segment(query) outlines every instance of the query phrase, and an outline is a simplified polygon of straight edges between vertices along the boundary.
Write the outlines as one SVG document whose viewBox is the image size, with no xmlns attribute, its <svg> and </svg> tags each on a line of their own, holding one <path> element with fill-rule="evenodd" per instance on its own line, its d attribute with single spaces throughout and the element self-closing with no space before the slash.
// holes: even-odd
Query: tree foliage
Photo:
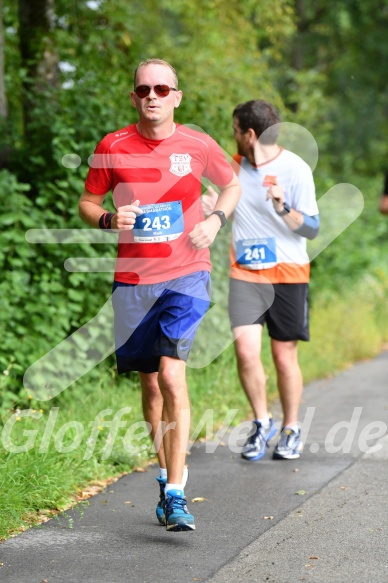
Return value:
<svg viewBox="0 0 388 583">
<path fill-rule="evenodd" d="M 176 67 L 184 97 L 176 116 L 179 122 L 196 124 L 212 135 L 228 151 L 234 154 L 230 115 L 237 103 L 260 97 L 274 102 L 286 120 L 297 122 L 311 131 L 319 143 L 320 157 L 315 179 L 321 194 L 337 181 L 357 183 L 357 173 L 362 173 L 362 185 L 370 184 L 369 177 L 381 168 L 386 157 L 387 101 L 387 45 L 388 9 L 385 1 L 318 0 L 312 4 L 302 0 L 141 0 L 72 0 L 0 0 L 0 123 L 1 269 L 4 276 L 0 285 L 2 348 L 0 371 L 4 370 L 1 386 L 3 403 L 6 408 L 17 398 L 22 399 L 22 371 L 53 346 L 90 319 L 107 299 L 111 274 L 69 274 L 62 265 L 67 256 L 113 256 L 114 250 L 88 245 L 30 245 L 24 235 L 29 228 L 83 228 L 77 213 L 77 204 L 88 168 L 88 158 L 103 135 L 137 119 L 129 98 L 134 67 L 142 60 L 153 57 L 165 58 Z M 376 264 L 375 246 L 386 238 L 386 224 L 372 214 L 377 185 L 374 181 L 374 191 L 364 193 L 370 201 L 367 212 L 345 237 L 318 260 L 314 268 L 327 286 L 337 273 L 347 279 Z M 79 157 L 80 165 L 62 163 L 68 153 Z M 349 255 L 344 248 L 351 239 L 357 249 Z M 220 245 L 214 253 L 224 253 Z"/>
<path fill-rule="evenodd" d="M 388 3 L 384 0 L 372 0 L 368 3 L 357 0 L 319 0 L 311 4 L 304 0 L 295 0 L 297 30 L 292 43 L 285 47 L 284 54 L 286 61 L 293 65 L 281 84 L 280 89 L 287 105 L 303 111 L 301 118 L 302 123 L 310 116 L 310 121 L 318 130 L 322 122 L 329 124 L 330 132 L 331 167 L 339 173 L 356 171 L 368 174 L 385 169 L 388 150 L 387 134 L 388 81 L 386 72 L 388 67 Z M 320 92 L 320 106 L 315 102 L 310 111 L 306 111 L 309 101 L 306 90 L 317 97 Z M 315 125 L 312 117 L 318 115 Z"/>
</svg>

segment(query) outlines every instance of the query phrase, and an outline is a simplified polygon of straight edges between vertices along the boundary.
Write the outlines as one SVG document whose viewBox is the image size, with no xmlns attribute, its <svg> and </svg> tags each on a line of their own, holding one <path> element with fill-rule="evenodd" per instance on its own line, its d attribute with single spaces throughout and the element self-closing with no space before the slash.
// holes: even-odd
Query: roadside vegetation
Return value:
<svg viewBox="0 0 388 583">
<path fill-rule="evenodd" d="M 2 343 L 0 361 L 0 540 L 80 502 L 124 473 L 145 467 L 155 459 L 142 419 L 139 385 L 135 374 L 119 379 L 112 354 L 102 358 L 111 343 L 110 311 L 100 312 L 110 295 L 112 274 L 68 269 L 68 258 L 114 260 L 114 237 L 102 244 L 66 239 L 62 245 L 49 238 L 55 229 L 84 229 L 76 210 L 93 148 L 104 134 L 135 121 L 128 97 L 133 69 L 140 60 L 159 55 L 176 65 L 184 95 L 176 121 L 196 124 L 216 138 L 230 155 L 234 153 L 230 116 L 237 103 L 258 97 L 274 101 L 285 121 L 303 126 L 314 136 L 320 153 L 314 175 L 319 199 L 338 183 L 352 184 L 362 192 L 364 208 L 345 229 L 339 228 L 348 203 L 335 196 L 323 230 L 337 224 L 336 238 L 312 261 L 311 302 L 311 343 L 300 343 L 300 358 L 305 383 L 332 375 L 355 362 L 376 356 L 388 341 L 388 219 L 377 212 L 387 157 L 386 77 L 387 44 L 385 40 L 388 15 L 376 0 L 364 4 L 319 0 L 307 8 L 291 0 L 227 0 L 186 0 L 179 2 L 145 0 L 141 4 L 125 0 L 68 3 L 63 0 L 39 0 L 33 16 L 26 0 L 19 0 L 19 12 L 11 0 L 0 0 L 0 270 L 0 326 Z M 226 228 L 212 246 L 214 305 L 204 320 L 193 350 L 188 375 L 193 412 L 192 436 L 211 439 L 223 423 L 237 425 L 250 414 L 238 381 L 226 310 L 229 234 Z M 31 389 L 24 377 L 28 368 L 94 318 L 100 314 L 88 338 L 75 335 L 73 344 L 42 374 L 43 393 Z M 276 381 L 266 338 L 263 357 L 271 397 L 276 398 Z M 89 361 L 97 363 L 61 392 L 57 387 Z M 34 242 L 34 229 L 40 230 L 41 242 Z"/>
</svg>

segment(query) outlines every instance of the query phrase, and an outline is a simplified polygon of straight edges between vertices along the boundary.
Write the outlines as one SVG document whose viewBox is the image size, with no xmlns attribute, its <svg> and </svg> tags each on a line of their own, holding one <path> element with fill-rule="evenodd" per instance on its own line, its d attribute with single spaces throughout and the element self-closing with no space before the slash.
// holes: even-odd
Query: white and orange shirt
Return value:
<svg viewBox="0 0 388 583">
<path fill-rule="evenodd" d="M 274 184 L 281 186 L 285 193 L 284 199 L 290 207 L 309 216 L 313 216 L 318 214 L 313 177 L 310 167 L 297 155 L 280 147 L 278 155 L 274 159 L 254 167 L 245 157 L 235 156 L 236 168 L 242 189 L 242 194 L 234 211 L 230 255 L 230 278 L 256 283 L 308 283 L 310 274 L 310 266 L 306 248 L 306 238 L 290 230 L 283 218 L 276 214 L 271 199 L 267 199 L 268 188 Z"/>
</svg>

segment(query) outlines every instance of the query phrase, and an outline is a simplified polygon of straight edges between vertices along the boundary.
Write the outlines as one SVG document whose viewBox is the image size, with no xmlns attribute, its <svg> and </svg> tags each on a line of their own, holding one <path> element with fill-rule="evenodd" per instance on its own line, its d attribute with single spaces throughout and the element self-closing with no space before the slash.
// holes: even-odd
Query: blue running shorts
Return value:
<svg viewBox="0 0 388 583">
<path fill-rule="evenodd" d="M 160 356 L 168 356 L 187 361 L 196 331 L 210 305 L 211 286 L 210 273 L 206 271 L 200 271 L 162 283 L 142 285 L 134 285 L 114 281 L 112 293 L 112 301 L 114 312 L 115 341 L 117 366 L 119 374 L 131 371 L 149 373 L 159 371 Z"/>
</svg>

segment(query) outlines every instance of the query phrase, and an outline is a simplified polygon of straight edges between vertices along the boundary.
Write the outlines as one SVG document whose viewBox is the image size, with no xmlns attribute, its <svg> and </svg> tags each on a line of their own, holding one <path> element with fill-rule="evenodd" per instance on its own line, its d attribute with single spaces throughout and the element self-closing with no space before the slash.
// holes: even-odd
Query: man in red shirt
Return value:
<svg viewBox="0 0 388 583">
<path fill-rule="evenodd" d="M 161 442 L 157 452 L 160 468 L 160 499 L 156 511 L 159 522 L 166 525 L 167 531 L 194 530 L 194 517 L 188 512 L 184 496 L 186 451 L 190 424 L 190 408 L 186 380 L 186 363 L 196 330 L 210 303 L 210 258 L 209 247 L 237 203 L 240 193 L 238 180 L 219 146 L 207 135 L 174 123 L 174 110 L 179 107 L 182 97 L 175 70 L 165 61 L 152 59 L 139 64 L 136 70 L 131 100 L 138 113 L 139 122 L 107 135 L 97 146 L 79 205 L 81 218 L 92 227 L 119 231 L 118 253 L 112 298 L 115 315 L 116 358 L 119 374 L 134 370 L 139 371 L 144 417 L 151 427 L 151 435 L 155 442 Z M 202 175 L 219 187 L 220 193 L 214 212 L 205 220 L 201 204 L 201 179 Z M 108 191 L 112 191 L 116 209 L 115 213 L 107 213 L 102 206 Z M 171 428 L 161 437 L 161 421 Z"/>
</svg>

